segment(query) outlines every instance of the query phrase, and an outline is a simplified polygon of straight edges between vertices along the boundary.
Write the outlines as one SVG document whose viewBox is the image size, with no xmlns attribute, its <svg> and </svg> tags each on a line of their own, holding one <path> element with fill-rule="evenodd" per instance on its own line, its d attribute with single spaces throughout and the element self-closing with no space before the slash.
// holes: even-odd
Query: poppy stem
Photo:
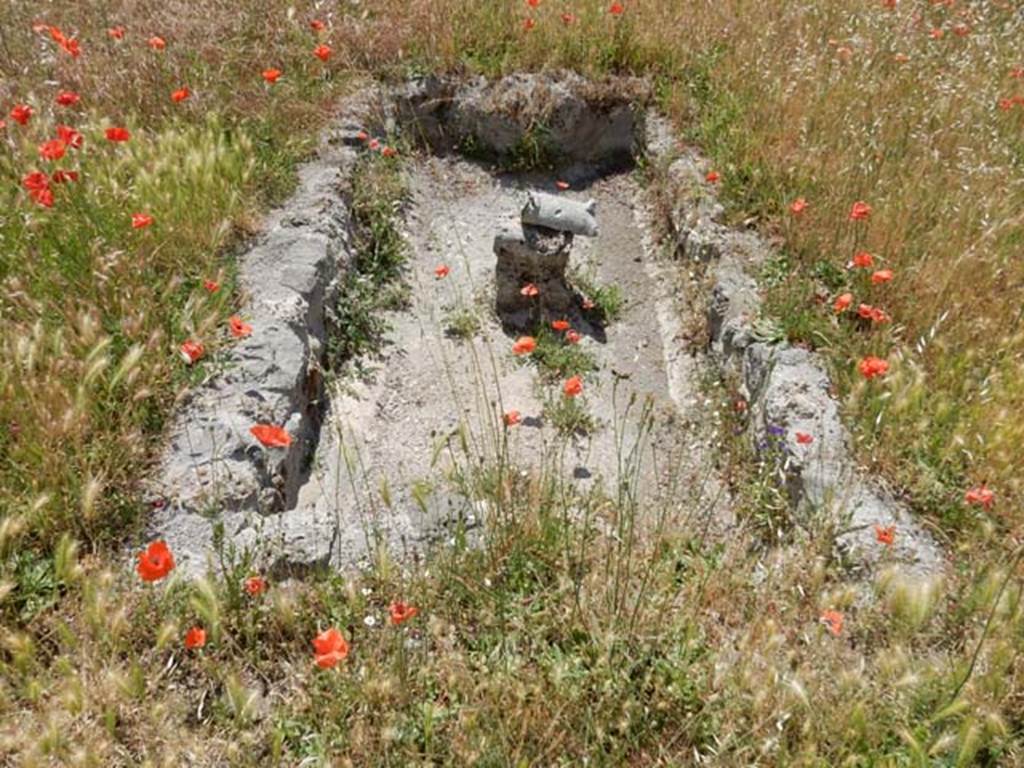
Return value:
<svg viewBox="0 0 1024 768">
<path fill-rule="evenodd" d="M 0 48 L 2 48 L 4 55 L 3 69 L 6 71 L 12 72 L 16 71 L 14 65 L 14 58 L 9 49 L 3 25 L 0 25 Z"/>
<path fill-rule="evenodd" d="M 957 698 L 966 684 L 973 675 L 982 648 L 989 635 L 995 615 L 997 609 L 1013 575 L 1024 556 L 1024 545 L 1020 545 L 1014 555 L 987 617 L 982 634 L 973 652 L 969 666 L 964 676 L 954 690 L 949 699 L 949 703 L 954 702 Z"/>
</svg>

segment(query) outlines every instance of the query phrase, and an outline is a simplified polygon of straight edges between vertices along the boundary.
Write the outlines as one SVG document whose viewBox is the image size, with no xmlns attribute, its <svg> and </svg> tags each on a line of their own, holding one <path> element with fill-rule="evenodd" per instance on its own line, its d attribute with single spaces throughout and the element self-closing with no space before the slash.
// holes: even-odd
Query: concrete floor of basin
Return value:
<svg viewBox="0 0 1024 768">
<path fill-rule="evenodd" d="M 389 331 L 379 357 L 364 362 L 365 376 L 345 378 L 333 387 L 314 467 L 296 506 L 336 525 L 340 538 L 335 554 L 340 562 L 358 560 L 372 541 L 385 541 L 392 549 L 405 550 L 443 536 L 454 518 L 478 522 L 486 510 L 452 491 L 451 474 L 496 457 L 503 443 L 502 413 L 513 408 L 522 414 L 522 424 L 507 430 L 509 462 L 522 472 L 556 468 L 564 479 L 584 490 L 599 484 L 613 499 L 625 475 L 632 475 L 636 495 L 644 509 L 673 507 L 678 514 L 692 514 L 715 504 L 719 491 L 710 473 L 706 408 L 696 384 L 698 362 L 684 349 L 675 266 L 659 264 L 652 247 L 639 185 L 629 172 L 599 178 L 560 194 L 597 201 L 600 236 L 575 239 L 569 264 L 601 284 L 617 284 L 626 301 L 620 317 L 601 331 L 584 327 L 582 346 L 596 357 L 597 370 L 586 376 L 581 403 L 599 425 L 587 435 L 561 436 L 543 415 L 545 399 L 561 397 L 561 381 L 545 382 L 536 366 L 510 352 L 516 333 L 504 330 L 493 310 L 495 259 L 491 243 L 502 221 L 517 219 L 528 189 L 555 191 L 555 175 L 494 175 L 481 165 L 455 158 L 430 157 L 412 162 L 408 171 L 411 199 L 404 221 L 409 247 L 408 280 L 411 286 L 409 307 L 386 314 Z M 473 339 L 451 339 L 444 331 L 453 310 L 471 308 L 482 323 Z M 649 397 L 652 429 L 640 429 L 642 405 Z M 445 279 L 435 277 L 435 267 L 445 264 L 451 271 Z"/>
</svg>

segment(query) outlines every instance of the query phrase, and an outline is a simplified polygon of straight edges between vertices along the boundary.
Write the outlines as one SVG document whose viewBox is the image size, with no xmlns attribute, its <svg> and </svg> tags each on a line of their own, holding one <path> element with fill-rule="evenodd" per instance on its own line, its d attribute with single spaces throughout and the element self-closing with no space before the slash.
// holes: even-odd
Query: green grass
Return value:
<svg viewBox="0 0 1024 768">
<path fill-rule="evenodd" d="M 329 29 L 311 32 L 312 7 L 280 2 L 200 0 L 186 7 L 119 2 L 45 5 L 18 0 L 0 9 L 3 118 L 17 100 L 37 106 L 37 118 L 24 130 L 8 122 L 0 142 L 0 402 L 0 761 L 21 765 L 295 765 L 666 765 L 921 766 L 1016 765 L 1024 762 L 1020 640 L 1024 630 L 1018 537 L 1022 432 L 1019 310 L 1020 110 L 1002 110 L 998 100 L 1018 93 L 1019 24 L 1012 4 L 858 3 L 632 3 L 615 19 L 604 2 L 579 2 L 572 25 L 560 22 L 561 7 L 445 0 L 384 0 L 321 8 Z M 183 336 L 200 336 L 215 356 L 219 325 L 236 308 L 230 255 L 255 229 L 259 210 L 290 191 L 294 171 L 351 76 L 444 70 L 496 74 L 565 66 L 593 75 L 640 74 L 653 78 L 658 102 L 723 175 L 719 187 L 731 224 L 754 224 L 785 244 L 762 276 L 768 294 L 763 336 L 812 345 L 827 354 L 865 465 L 883 471 L 937 522 L 952 563 L 944 578 L 915 580 L 886 565 L 858 582 L 836 556 L 832 532 L 794 525 L 780 499 L 777 463 L 734 445 L 718 458 L 739 519 L 724 534 L 706 520 L 701 492 L 685 488 L 663 508 L 626 503 L 630 494 L 574 493 L 557 470 L 580 401 L 560 401 L 568 428 L 534 472 L 463 455 L 448 490 L 493 512 L 478 532 L 457 530 L 423 562 L 396 562 L 383 552 L 360 574 L 310 573 L 253 599 L 239 587 L 250 567 L 226 559 L 225 575 L 210 583 L 141 585 L 121 563 L 119 541 L 145 515 L 136 493 L 176 394 L 208 369 L 183 370 L 174 353 Z M 351 312 L 340 323 L 349 354 L 373 349 L 380 335 L 376 311 L 401 302 L 401 260 L 390 165 L 372 166 L 354 191 L 361 236 Z M 86 183 L 61 188 L 53 210 L 35 208 L 18 187 L 22 175 L 40 164 L 36 147 L 66 120 L 88 136 L 75 159 Z M 830 311 L 830 299 L 844 288 L 892 313 L 893 326 L 871 331 Z M 311 638 L 334 625 L 353 643 L 348 660 L 331 672 L 313 667 Z M 897 283 L 876 290 L 844 265 L 862 247 L 897 270 Z M 861 384 L 852 365 L 866 352 L 892 354 L 896 369 L 881 387 Z M 564 375 L 588 367 L 580 350 L 542 341 L 543 369 Z M 30 27 L 40 19 L 82 39 L 83 57 L 72 61 Z M 580 284 L 602 322 L 613 322 L 624 306 L 618 289 Z M 984 479 L 997 486 L 999 503 L 991 514 L 964 507 L 963 488 Z M 421 613 L 401 628 L 385 625 L 392 599 L 412 601 Z M 512 159 L 530 168 L 547 162 L 539 132 Z M 82 91 L 83 107 L 62 113 L 51 106 L 57 86 Z M 104 142 L 100 129 L 115 122 L 132 128 L 134 141 L 119 148 Z M 857 198 L 875 207 L 869 226 L 851 226 L 846 213 Z M 826 608 L 844 612 L 845 630 L 832 638 L 817 621 Z M 206 649 L 185 651 L 183 632 L 198 623 L 209 631 Z M 126 228 L 125 217 L 145 206 L 157 221 L 148 231 Z M 329 66 L 310 56 L 320 39 L 335 48 Z M 125 44 L 110 42 L 105 29 L 119 22 L 130 28 Z M 175 107 L 167 94 L 183 84 L 197 96 Z M 258 76 L 269 65 L 286 73 L 272 88 Z M 787 213 L 797 195 L 812 203 L 802 219 Z M 144 46 L 154 32 L 170 41 L 162 54 Z M 201 286 L 210 277 L 223 285 L 212 297 Z"/>
<path fill-rule="evenodd" d="M 592 302 L 594 306 L 587 312 L 593 321 L 603 325 L 614 323 L 619 319 L 625 306 L 626 300 L 619 286 L 612 284 L 602 284 L 598 282 L 585 270 L 577 268 L 573 270 L 570 276 L 571 283 L 581 292 L 584 297 Z"/>
<path fill-rule="evenodd" d="M 536 364 L 545 378 L 551 380 L 560 380 L 576 375 L 583 375 L 595 371 L 597 367 L 596 358 L 583 343 L 572 344 L 565 340 L 565 334 L 554 331 L 546 327 L 541 327 L 535 331 L 536 346 L 528 360 Z"/>
<path fill-rule="evenodd" d="M 399 229 L 400 213 L 406 194 L 399 160 L 372 153 L 365 156 L 353 172 L 351 202 L 354 227 L 354 255 L 331 315 L 331 331 L 328 344 L 329 359 L 336 368 L 348 362 L 359 363 L 359 358 L 378 350 L 388 327 L 381 312 L 401 308 L 407 302 L 408 286 L 404 280 L 404 270 L 407 258 L 407 245 Z"/>
<path fill-rule="evenodd" d="M 588 412 L 585 405 L 577 398 L 572 398 L 559 394 L 547 397 L 543 409 L 543 417 L 545 421 L 555 427 L 560 434 L 567 436 L 575 435 L 584 436 L 595 432 L 599 426 L 598 420 Z"/>
<path fill-rule="evenodd" d="M 449 310 L 444 319 L 444 327 L 445 333 L 448 337 L 464 340 L 471 339 L 479 333 L 482 327 L 482 320 L 478 311 L 473 307 L 460 307 Z"/>
</svg>

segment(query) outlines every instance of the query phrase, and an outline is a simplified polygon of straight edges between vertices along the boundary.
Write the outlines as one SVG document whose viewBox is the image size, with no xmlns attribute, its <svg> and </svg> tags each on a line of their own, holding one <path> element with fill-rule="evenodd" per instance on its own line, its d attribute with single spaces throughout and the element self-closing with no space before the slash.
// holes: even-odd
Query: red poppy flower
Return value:
<svg viewBox="0 0 1024 768">
<path fill-rule="evenodd" d="M 254 575 L 247 578 L 244 582 L 244 590 L 251 596 L 258 596 L 268 589 L 268 584 L 266 580 L 259 576 Z"/>
<path fill-rule="evenodd" d="M 962 37 L 969 35 L 970 31 L 970 27 L 965 24 L 961 23 L 953 26 L 953 31 L 957 36 Z"/>
<path fill-rule="evenodd" d="M 78 173 L 74 171 L 58 170 L 52 174 L 51 179 L 54 184 L 62 184 L 68 182 L 78 182 Z"/>
<path fill-rule="evenodd" d="M 267 68 L 261 74 L 262 78 L 269 84 L 274 84 L 281 77 L 282 73 L 279 69 L 273 68 Z"/>
<path fill-rule="evenodd" d="M 151 582 L 159 581 L 168 575 L 175 566 L 173 555 L 164 541 L 158 540 L 149 544 L 146 550 L 138 554 L 137 572 L 144 581 Z"/>
<path fill-rule="evenodd" d="M 127 142 L 130 138 L 130 134 L 128 130 L 123 127 L 111 127 L 106 129 L 105 134 L 108 141 L 115 142 Z"/>
<path fill-rule="evenodd" d="M 529 31 L 535 28 L 536 24 L 535 20 L 532 18 L 526 18 L 523 23 L 524 30 Z"/>
<path fill-rule="evenodd" d="M 367 145 L 370 150 L 375 151 L 379 150 L 381 144 L 379 140 L 375 138 L 372 138 Z"/>
<path fill-rule="evenodd" d="M 563 319 L 559 320 L 552 321 L 550 325 L 552 329 L 558 332 L 563 332 L 567 330 L 571 327 L 569 322 Z"/>
<path fill-rule="evenodd" d="M 970 489 L 965 493 L 965 502 L 970 505 L 979 505 L 988 511 L 995 502 L 995 493 L 984 484 Z"/>
<path fill-rule="evenodd" d="M 310 22 L 310 26 L 313 31 L 319 32 L 324 30 L 326 26 L 322 20 L 314 19 Z"/>
<path fill-rule="evenodd" d="M 519 411 L 513 409 L 503 413 L 503 421 L 506 426 L 513 426 L 518 425 L 521 421 L 521 415 Z"/>
<path fill-rule="evenodd" d="M 796 432 L 795 435 L 797 443 L 807 445 L 813 443 L 814 439 L 813 435 L 801 432 Z"/>
<path fill-rule="evenodd" d="M 527 283 L 521 290 L 521 295 L 532 298 L 539 295 L 539 289 L 535 284 L 531 283 Z"/>
<path fill-rule="evenodd" d="M 852 205 L 849 217 L 850 220 L 861 221 L 866 220 L 871 216 L 872 208 L 868 203 L 861 201 L 857 201 Z"/>
<path fill-rule="evenodd" d="M 896 525 L 884 526 L 877 524 L 875 526 L 875 537 L 878 542 L 890 547 L 893 545 L 895 539 L 896 529 Z"/>
<path fill-rule="evenodd" d="M 184 643 L 186 648 L 190 650 L 201 648 L 205 645 L 207 637 L 205 630 L 198 626 L 194 626 L 186 632 Z"/>
<path fill-rule="evenodd" d="M 554 183 L 558 189 L 564 191 L 570 188 L 570 183 L 560 180 L 559 180 Z"/>
<path fill-rule="evenodd" d="M 526 0 L 526 4 L 532 8 L 537 8 L 540 4 L 540 0 Z"/>
<path fill-rule="evenodd" d="M 893 279 L 894 275 L 893 271 L 890 269 L 882 269 L 874 272 L 871 277 L 871 282 L 876 285 L 883 284 L 889 282 Z"/>
<path fill-rule="evenodd" d="M 574 22 L 576 17 L 570 13 L 566 12 L 561 14 L 561 19 L 564 25 L 570 25 Z"/>
<path fill-rule="evenodd" d="M 874 264 L 874 260 L 872 255 L 865 251 L 860 251 L 853 256 L 852 263 L 854 267 L 863 268 L 871 268 Z"/>
<path fill-rule="evenodd" d="M 147 44 L 154 50 L 161 51 L 165 49 L 166 45 L 166 41 L 162 37 L 154 35 L 147 40 Z"/>
<path fill-rule="evenodd" d="M 842 631 L 844 619 L 842 613 L 832 610 L 827 610 L 821 614 L 820 620 L 826 627 L 831 634 L 838 637 Z"/>
<path fill-rule="evenodd" d="M 174 103 L 179 103 L 187 99 L 192 95 L 188 87 L 183 87 L 172 92 L 171 99 Z"/>
<path fill-rule="evenodd" d="M 27 124 L 34 113 L 34 109 L 28 105 L 22 104 L 18 104 L 13 107 L 10 113 L 11 119 L 23 126 Z"/>
<path fill-rule="evenodd" d="M 382 157 L 392 158 L 398 156 L 398 151 L 393 147 L 389 146 L 385 146 L 381 151 Z"/>
<path fill-rule="evenodd" d="M 804 197 L 799 197 L 790 204 L 789 208 L 792 214 L 799 215 L 803 213 L 808 206 L 808 204 Z"/>
<path fill-rule="evenodd" d="M 113 39 L 120 40 L 124 38 L 125 34 L 125 28 L 121 26 L 116 26 L 108 29 L 108 36 Z"/>
<path fill-rule="evenodd" d="M 891 317 L 884 311 L 880 308 L 874 307 L 871 311 L 869 317 L 874 324 L 883 324 L 891 321 Z"/>
<path fill-rule="evenodd" d="M 74 149 L 80 149 L 84 142 L 84 136 L 80 133 L 68 126 L 64 125 L 58 125 L 56 129 L 59 139 L 67 146 Z"/>
<path fill-rule="evenodd" d="M 364 130 L 360 130 L 356 135 L 357 140 L 365 143 L 369 138 L 369 134 Z"/>
<path fill-rule="evenodd" d="M 858 365 L 859 372 L 868 380 L 871 380 L 879 376 L 885 375 L 889 369 L 889 364 L 886 360 L 871 356 L 863 358 Z"/>
<path fill-rule="evenodd" d="M 450 272 L 450 266 L 443 264 L 436 266 L 434 273 L 436 279 L 442 279 L 448 276 Z"/>
<path fill-rule="evenodd" d="M 997 105 L 998 108 L 1003 111 L 1009 111 L 1014 107 L 1014 103 L 1013 99 L 1009 98 L 1002 98 L 998 100 Z"/>
<path fill-rule="evenodd" d="M 565 337 L 566 342 L 572 345 L 578 344 L 581 340 L 582 337 L 580 333 L 574 330 L 570 330 L 566 332 Z"/>
<path fill-rule="evenodd" d="M 80 45 L 77 39 L 71 38 L 67 38 L 59 42 L 60 47 L 66 52 L 74 58 L 77 58 L 81 52 Z"/>
<path fill-rule="evenodd" d="M 390 604 L 389 609 L 390 620 L 393 625 L 398 625 L 415 617 L 418 613 L 418 608 L 412 605 L 399 601 L 395 601 Z"/>
<path fill-rule="evenodd" d="M 874 310 L 872 306 L 867 304 L 861 303 L 858 308 L 858 316 L 864 319 L 870 319 Z"/>
<path fill-rule="evenodd" d="M 212 280 L 205 280 L 203 284 L 204 289 L 212 294 L 218 292 L 220 288 L 220 284 L 216 281 Z"/>
<path fill-rule="evenodd" d="M 67 107 L 76 105 L 80 101 L 80 97 L 77 93 L 69 91 L 63 91 L 57 94 L 55 101 L 58 105 Z"/>
<path fill-rule="evenodd" d="M 523 336 L 518 338 L 512 347 L 513 354 L 519 356 L 532 353 L 536 347 L 536 340 L 530 336 Z"/>
<path fill-rule="evenodd" d="M 583 386 L 581 378 L 577 375 L 574 376 L 565 381 L 563 385 L 563 393 L 568 397 L 573 398 L 579 395 L 583 392 Z"/>
<path fill-rule="evenodd" d="M 291 445 L 292 441 L 292 437 L 283 427 L 269 424 L 258 424 L 250 428 L 250 432 L 264 447 L 271 448 L 285 448 Z"/>
<path fill-rule="evenodd" d="M 29 193 L 35 202 L 44 207 L 49 208 L 53 207 L 54 201 L 53 190 L 48 187 L 38 190 L 34 190 Z"/>
<path fill-rule="evenodd" d="M 150 226 L 154 222 L 154 218 L 150 215 L 143 213 L 134 213 L 131 218 L 131 225 L 133 229 L 142 229 Z"/>
<path fill-rule="evenodd" d="M 49 208 L 53 206 L 54 200 L 53 193 L 49 186 L 49 179 L 46 174 L 38 171 L 34 171 L 22 177 L 22 184 L 34 201 L 41 206 Z"/>
<path fill-rule="evenodd" d="M 183 343 L 179 349 L 179 353 L 187 365 L 192 365 L 202 358 L 205 354 L 205 347 L 201 342 L 193 340 L 188 340 Z"/>
<path fill-rule="evenodd" d="M 45 173 L 38 171 L 34 171 L 22 177 L 22 186 L 27 190 L 31 192 L 37 191 L 45 189 L 49 186 L 49 179 Z"/>
<path fill-rule="evenodd" d="M 1024 79 L 1024 67 L 1016 67 L 1010 70 L 1010 77 L 1017 79 Z"/>
<path fill-rule="evenodd" d="M 935 28 L 930 31 L 929 36 L 933 39 L 937 39 L 935 40 L 941 39 L 944 35 L 944 31 L 940 28 Z"/>
<path fill-rule="evenodd" d="M 76 39 L 66 37 L 58 27 L 50 26 L 48 31 L 51 37 L 62 49 L 73 57 L 77 57 L 80 53 L 80 46 Z"/>
<path fill-rule="evenodd" d="M 349 650 L 349 645 L 339 630 L 332 627 L 318 634 L 312 641 L 315 649 L 315 662 L 321 669 L 333 668 L 347 657 Z"/>
<path fill-rule="evenodd" d="M 625 9 L 622 3 L 616 2 L 611 5 L 608 12 L 612 15 L 618 16 L 624 13 Z"/>
<path fill-rule="evenodd" d="M 54 139 L 45 142 L 39 146 L 38 150 L 41 158 L 45 160 L 54 161 L 61 159 L 64 155 L 66 150 L 66 144 L 60 139 Z"/>
<path fill-rule="evenodd" d="M 313 55 L 325 63 L 329 59 L 332 52 L 332 49 L 328 46 L 324 44 L 319 44 L 313 51 Z"/>
<path fill-rule="evenodd" d="M 837 297 L 833 305 L 834 312 L 838 314 L 846 311 L 851 306 L 853 299 L 853 295 L 850 293 L 845 293 Z"/>
<path fill-rule="evenodd" d="M 234 315 L 230 317 L 228 322 L 231 335 L 236 338 L 243 338 L 251 335 L 253 329 L 251 325 L 244 322 L 242 320 L 239 316 Z"/>
<path fill-rule="evenodd" d="M 710 183 L 717 183 L 720 179 L 720 175 L 717 171 L 711 170 L 706 175 L 706 181 Z"/>
</svg>

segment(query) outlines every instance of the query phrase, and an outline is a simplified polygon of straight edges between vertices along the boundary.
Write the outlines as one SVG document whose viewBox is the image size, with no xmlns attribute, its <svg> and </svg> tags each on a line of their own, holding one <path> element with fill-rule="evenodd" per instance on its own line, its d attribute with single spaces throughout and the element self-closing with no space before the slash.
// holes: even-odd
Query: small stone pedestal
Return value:
<svg viewBox="0 0 1024 768">
<path fill-rule="evenodd" d="M 496 310 L 504 322 L 515 327 L 526 327 L 532 322 L 543 322 L 564 317 L 573 308 L 574 294 L 566 279 L 566 271 L 575 233 L 592 236 L 597 234 L 594 202 L 582 203 L 541 193 L 530 193 L 519 224 L 504 227 L 495 237 L 493 249 L 496 255 Z M 523 291 L 530 284 L 537 287 L 537 294 L 532 296 Z"/>
</svg>

